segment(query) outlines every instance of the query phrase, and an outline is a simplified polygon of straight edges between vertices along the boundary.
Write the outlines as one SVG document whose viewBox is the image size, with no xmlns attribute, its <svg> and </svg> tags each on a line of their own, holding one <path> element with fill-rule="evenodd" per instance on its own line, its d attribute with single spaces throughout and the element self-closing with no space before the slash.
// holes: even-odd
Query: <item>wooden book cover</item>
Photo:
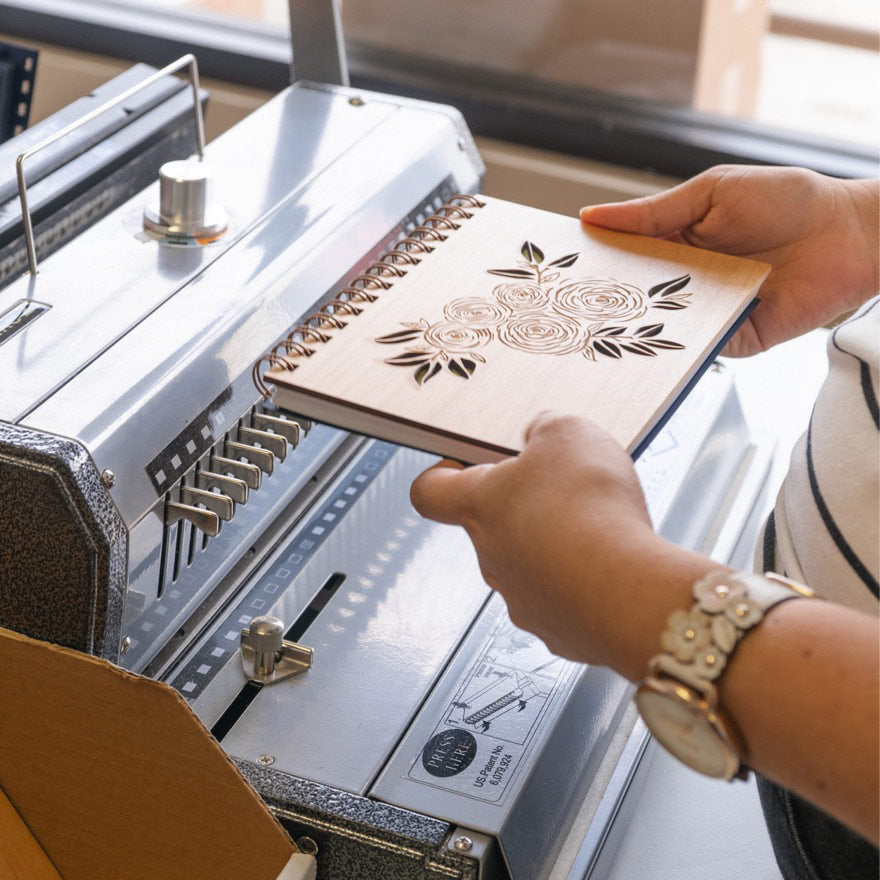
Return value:
<svg viewBox="0 0 880 880">
<path fill-rule="evenodd" d="M 280 407 L 323 422 L 472 463 L 492 462 L 521 451 L 525 427 L 537 413 L 548 409 L 585 416 L 600 424 L 633 454 L 661 422 L 747 312 L 769 266 L 666 241 L 583 226 L 578 219 L 486 197 L 461 196 L 442 207 L 277 346 L 255 369 L 256 384 Z"/>
</svg>

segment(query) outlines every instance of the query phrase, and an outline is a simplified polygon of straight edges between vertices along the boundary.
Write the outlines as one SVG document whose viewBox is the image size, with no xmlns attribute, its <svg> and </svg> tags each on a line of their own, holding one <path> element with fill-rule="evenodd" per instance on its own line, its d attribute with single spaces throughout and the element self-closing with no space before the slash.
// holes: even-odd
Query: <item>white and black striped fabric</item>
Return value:
<svg viewBox="0 0 880 880">
<path fill-rule="evenodd" d="M 878 420 L 878 364 L 880 357 L 880 296 L 871 301 L 831 333 L 828 344 L 829 372 L 813 409 L 808 429 L 793 450 L 790 468 L 764 531 L 763 547 L 758 547 L 757 561 L 763 570 L 773 570 L 810 585 L 827 599 L 876 615 L 878 611 L 878 556 L 880 552 L 880 482 L 877 475 L 880 456 L 880 426 Z M 779 868 L 785 880 L 878 880 L 878 850 L 871 843 L 794 793 L 758 775 L 758 791 Z"/>
<path fill-rule="evenodd" d="M 831 332 L 828 344 L 829 372 L 816 401 L 807 430 L 793 450 L 790 468 L 764 532 L 763 569 L 776 571 L 812 586 L 825 598 L 873 614 L 878 614 L 878 578 L 880 574 L 880 419 L 878 415 L 878 361 L 880 357 L 880 297 L 875 298 Z"/>
</svg>

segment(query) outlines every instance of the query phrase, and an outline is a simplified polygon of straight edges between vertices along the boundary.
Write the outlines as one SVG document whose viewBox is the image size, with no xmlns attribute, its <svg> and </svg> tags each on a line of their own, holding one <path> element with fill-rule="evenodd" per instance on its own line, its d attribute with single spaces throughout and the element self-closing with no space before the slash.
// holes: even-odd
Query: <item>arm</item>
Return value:
<svg viewBox="0 0 880 880">
<path fill-rule="evenodd" d="M 644 676 L 648 660 L 657 650 L 668 613 L 692 606 L 691 587 L 697 579 L 723 566 L 670 544 L 653 532 L 634 470 L 626 453 L 606 434 L 584 420 L 542 416 L 530 427 L 522 455 L 498 464 L 466 468 L 446 461 L 422 474 L 412 486 L 413 504 L 427 517 L 463 525 L 473 541 L 485 580 L 505 596 L 512 622 L 536 633 L 554 652 L 576 660 L 609 666 L 634 681 Z M 824 601 L 793 600 L 771 610 L 762 624 L 745 637 L 720 681 L 721 702 L 744 734 L 750 766 L 797 792 L 876 842 L 878 817 L 878 634 L 876 620 Z"/>
<path fill-rule="evenodd" d="M 880 289 L 878 274 L 878 181 L 848 181 L 823 176 L 803 169 L 744 166 L 718 166 L 664 193 L 632 201 L 583 208 L 580 216 L 584 222 L 629 232 L 665 237 L 700 247 L 766 261 L 774 267 L 759 292 L 761 302 L 724 353 L 736 356 L 750 355 L 829 322 L 855 308 Z"/>
</svg>

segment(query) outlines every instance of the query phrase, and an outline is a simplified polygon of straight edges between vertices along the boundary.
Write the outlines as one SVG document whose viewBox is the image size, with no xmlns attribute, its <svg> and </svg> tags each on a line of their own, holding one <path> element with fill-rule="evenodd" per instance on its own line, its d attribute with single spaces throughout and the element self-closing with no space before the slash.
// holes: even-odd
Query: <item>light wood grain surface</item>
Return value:
<svg viewBox="0 0 880 880">
<path fill-rule="evenodd" d="M 344 427 L 359 431 L 359 413 L 384 413 L 392 422 L 423 424 L 438 432 L 472 439 L 478 445 L 509 451 L 521 449 L 524 428 L 538 411 L 553 410 L 587 416 L 607 428 L 624 447 L 633 449 L 748 304 L 769 269 L 766 265 L 659 240 L 583 227 L 577 219 L 485 197 L 485 207 L 478 208 L 402 278 L 338 330 L 292 372 L 270 371 L 266 378 L 282 386 L 277 402 L 310 416 L 310 398 L 347 401 L 352 410 Z M 490 341 L 458 356 L 471 359 L 476 366 L 467 380 L 444 368 L 421 386 L 414 378 L 414 368 L 389 365 L 385 360 L 426 345 L 428 335 L 400 344 L 379 344 L 376 339 L 422 321 L 434 326 L 446 321 L 445 304 L 474 297 L 489 303 L 517 302 L 510 320 L 521 320 L 527 310 L 535 320 L 560 319 L 559 302 L 576 300 L 579 289 L 586 297 L 583 316 L 567 316 L 581 325 L 581 348 L 563 353 L 537 354 L 507 346 L 496 324 Z M 654 349 L 656 357 L 620 350 L 620 359 L 603 355 L 596 346 L 608 328 L 624 327 L 630 339 L 637 329 L 662 323 L 663 329 L 650 339 L 680 342 L 682 349 Z M 516 279 L 489 274 L 488 269 L 518 269 L 528 264 L 521 250 L 527 240 L 540 248 L 541 285 L 533 278 Z M 651 287 L 687 274 L 691 279 L 678 295 L 689 294 L 684 308 L 661 308 L 662 294 L 647 297 Z M 573 265 L 552 268 L 549 264 L 573 252 L 579 255 Z M 516 286 L 532 289 L 538 305 L 528 308 L 529 289 L 517 297 Z M 584 347 L 593 349 L 593 359 L 584 356 Z"/>
</svg>

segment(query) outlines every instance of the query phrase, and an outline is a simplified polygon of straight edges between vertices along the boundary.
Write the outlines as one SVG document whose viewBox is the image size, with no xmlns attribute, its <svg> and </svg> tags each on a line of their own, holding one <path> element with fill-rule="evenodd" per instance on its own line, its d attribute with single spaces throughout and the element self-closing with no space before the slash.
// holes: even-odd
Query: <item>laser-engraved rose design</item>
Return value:
<svg viewBox="0 0 880 880">
<path fill-rule="evenodd" d="M 471 327 L 463 324 L 448 322 L 438 322 L 428 327 L 423 334 L 424 341 L 427 345 L 451 352 L 462 352 L 481 347 L 491 341 L 494 336 L 491 329 L 484 327 Z"/>
<path fill-rule="evenodd" d="M 561 285 L 554 290 L 554 305 L 557 310 L 569 316 L 595 321 L 599 320 L 606 321 L 610 320 L 625 321 L 633 320 L 645 314 L 648 308 L 648 299 L 645 293 L 636 286 L 608 280 L 589 279 Z"/>
<path fill-rule="evenodd" d="M 550 292 L 538 283 L 518 282 L 501 283 L 493 289 L 493 295 L 496 301 L 508 307 L 513 311 L 531 310 L 543 307 L 550 303 Z"/>
<path fill-rule="evenodd" d="M 477 297 L 455 299 L 446 305 L 443 310 L 444 316 L 448 321 L 459 324 L 464 324 L 474 327 L 493 327 L 513 316 L 513 310 L 510 306 Z"/>
<path fill-rule="evenodd" d="M 511 348 L 528 353 L 562 355 L 583 349 L 589 337 L 587 330 L 576 321 L 563 315 L 548 311 L 535 311 L 521 313 L 497 327 L 499 341 Z"/>
<path fill-rule="evenodd" d="M 448 303 L 443 310 L 443 320 L 402 323 L 401 329 L 377 338 L 378 343 L 389 345 L 413 343 L 402 352 L 385 359 L 387 364 L 412 368 L 414 381 L 420 386 L 445 369 L 460 378 L 468 379 L 486 358 L 476 351 L 495 341 L 525 354 L 566 355 L 578 352 L 588 360 L 619 359 L 629 354 L 655 358 L 660 351 L 685 348 L 682 344 L 662 337 L 664 323 L 647 323 L 630 329 L 625 323 L 643 317 L 650 309 L 679 310 L 689 306 L 691 293 L 683 290 L 691 280 L 688 274 L 655 285 L 646 292 L 637 286 L 610 279 L 560 279 L 562 272 L 577 263 L 579 253 L 566 254 L 546 263 L 543 250 L 527 240 L 519 250 L 523 258 L 514 267 L 486 270 L 489 274 L 509 279 L 492 289 L 492 297 L 462 297 Z"/>
</svg>

